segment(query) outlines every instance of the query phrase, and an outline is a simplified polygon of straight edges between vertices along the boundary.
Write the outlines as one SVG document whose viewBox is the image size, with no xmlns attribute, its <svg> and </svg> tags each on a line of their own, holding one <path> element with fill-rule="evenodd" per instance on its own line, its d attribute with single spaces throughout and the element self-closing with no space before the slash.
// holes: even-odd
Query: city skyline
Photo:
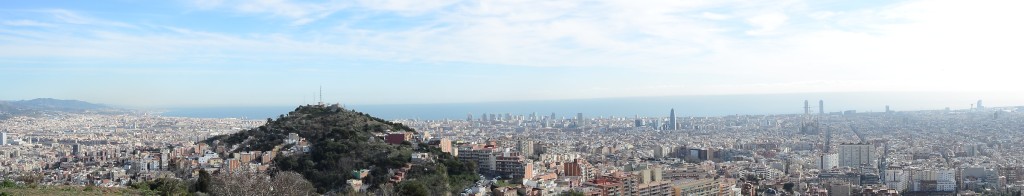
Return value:
<svg viewBox="0 0 1024 196">
<path fill-rule="evenodd" d="M 1024 28 L 1017 27 L 1020 3 L 1008 1 L 899 0 L 890 1 L 792 0 L 586 0 L 582 1 L 436 0 L 182 0 L 160 1 L 112 0 L 87 1 L 15 0 L 0 5 L 0 125 L 0 195 L 198 195 L 607 196 L 760 195 L 783 196 L 895 196 L 1024 195 L 1024 89 L 1019 48 L 1024 45 Z"/>
<path fill-rule="evenodd" d="M 5 192 L 21 193 L 44 190 L 15 182 L 47 187 L 65 187 L 60 193 L 98 192 L 93 189 L 76 189 L 93 185 L 129 193 L 140 191 L 135 184 L 178 169 L 192 170 L 154 181 L 200 179 L 204 170 L 224 183 L 223 175 L 238 171 L 249 171 L 264 175 L 275 172 L 272 168 L 288 168 L 288 159 L 311 157 L 310 153 L 334 152 L 315 146 L 337 140 L 315 137 L 318 130 L 309 119 L 346 119 L 350 122 L 384 123 L 398 126 L 380 130 L 360 147 L 376 145 L 382 149 L 407 148 L 412 154 L 391 159 L 409 163 L 392 174 L 357 170 L 368 178 L 339 176 L 346 184 L 324 188 L 323 182 L 303 172 L 294 176 L 297 182 L 315 183 L 316 191 L 335 190 L 373 193 L 390 188 L 372 186 L 381 183 L 404 184 L 424 179 L 409 172 L 446 158 L 451 162 L 474 162 L 478 165 L 464 184 L 453 189 L 432 189 L 420 195 L 442 192 L 488 195 L 507 191 L 507 186 L 531 188 L 538 195 L 552 195 L 568 192 L 585 192 L 589 195 L 609 195 L 613 192 L 624 192 L 628 195 L 684 195 L 690 191 L 705 194 L 744 195 L 790 184 L 804 183 L 785 194 L 827 195 L 833 193 L 848 195 L 915 195 L 923 193 L 938 195 L 1020 193 L 1024 183 L 1020 139 L 1021 108 L 983 108 L 953 111 L 921 111 L 772 115 L 744 115 L 677 119 L 674 124 L 663 118 L 607 118 L 578 113 L 569 118 L 530 115 L 489 114 L 474 118 L 436 121 L 407 119 L 385 122 L 339 106 L 315 104 L 301 107 L 275 120 L 171 117 L 144 114 L 54 113 L 42 117 L 16 116 L 0 121 L 7 139 L 0 147 L 0 154 L 8 156 L 0 170 L 16 176 L 41 173 L 49 177 L 38 179 L 5 177 Z M 224 143 L 246 135 L 251 140 L 274 139 L 275 147 Z M 207 191 L 220 195 L 246 191 L 250 189 L 220 189 L 220 183 Z M 364 126 L 339 124 L 331 128 L 334 133 Z M 314 131 L 277 132 L 275 125 L 289 129 Z M 559 179 L 571 180 L 578 187 L 554 182 Z M 46 189 L 45 195 L 56 195 L 58 189 Z M 805 130 L 808 122 L 822 126 Z M 427 153 L 447 153 L 453 156 L 433 156 Z M 427 149 L 412 151 L 411 145 Z"/>
<path fill-rule="evenodd" d="M 1012 85 L 1023 82 L 1012 70 L 1022 61 L 1010 53 L 1021 44 L 1021 29 L 1012 26 L 1018 16 L 1010 2 L 903 1 L 865 2 L 812 1 L 568 2 L 474 2 L 450 1 L 386 2 L 317 2 L 261 1 L 78 2 L 18 1 L 5 4 L 0 39 L 0 88 L 13 93 L 0 94 L 0 100 L 17 100 L 48 97 L 141 107 L 293 105 L 317 99 L 317 86 L 324 86 L 325 101 L 352 104 L 399 104 L 584 99 L 619 97 L 840 92 L 887 92 L 1022 93 Z"/>
<path fill-rule="evenodd" d="M 985 107 L 1007 108 L 1022 107 L 1022 102 L 1010 96 L 989 94 L 985 95 L 949 93 L 876 93 L 814 93 L 792 94 L 727 95 L 647 97 L 610 98 L 563 100 L 489 102 L 467 103 L 408 104 L 354 104 L 340 103 L 345 107 L 377 116 L 386 119 L 420 119 L 427 120 L 458 119 L 467 114 L 495 113 L 500 114 L 522 114 L 537 113 L 568 114 L 583 113 L 595 117 L 606 117 L 611 116 L 622 117 L 636 115 L 646 117 L 666 117 L 664 109 L 679 109 L 679 117 L 705 117 L 743 115 L 776 115 L 799 114 L 808 110 L 819 110 L 814 114 L 837 113 L 852 111 L 863 113 L 941 110 L 971 110 L 978 109 L 979 97 L 985 97 Z M 292 105 L 270 106 L 211 106 L 179 107 L 133 107 L 114 104 L 101 104 L 118 109 L 125 109 L 175 117 L 216 118 L 237 118 L 256 119 L 271 118 L 292 110 L 298 105 L 306 105 L 317 104 L 318 99 Z M 798 105 L 800 101 L 813 98 L 819 100 L 816 106 Z M 338 104 L 326 98 L 324 104 Z M 826 108 L 819 107 L 826 101 L 831 105 Z"/>
</svg>

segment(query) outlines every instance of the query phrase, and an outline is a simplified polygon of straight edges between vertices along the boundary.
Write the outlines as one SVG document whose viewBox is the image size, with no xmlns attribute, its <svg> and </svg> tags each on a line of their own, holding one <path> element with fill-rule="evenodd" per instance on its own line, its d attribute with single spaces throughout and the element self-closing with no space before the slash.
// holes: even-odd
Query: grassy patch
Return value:
<svg viewBox="0 0 1024 196">
<path fill-rule="evenodd" d="M 146 192 L 138 190 L 126 188 L 93 187 L 60 185 L 58 186 L 38 186 L 34 188 L 21 186 L 17 187 L 10 187 L 0 188 L 0 193 L 5 193 L 9 195 L 156 195 L 151 192 Z"/>
</svg>

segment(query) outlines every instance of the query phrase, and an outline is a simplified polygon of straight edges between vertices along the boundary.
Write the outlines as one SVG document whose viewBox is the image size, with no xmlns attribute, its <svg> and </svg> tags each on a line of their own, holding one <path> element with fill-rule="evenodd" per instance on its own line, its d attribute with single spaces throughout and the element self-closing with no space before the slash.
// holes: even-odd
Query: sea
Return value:
<svg viewBox="0 0 1024 196">
<path fill-rule="evenodd" d="M 346 108 L 366 113 L 384 119 L 394 120 L 401 119 L 435 120 L 454 119 L 465 119 L 470 115 L 477 119 L 483 114 L 499 114 L 528 115 L 535 113 L 539 116 L 549 116 L 553 114 L 558 118 L 572 118 L 581 112 L 585 118 L 602 117 L 666 117 L 673 108 L 677 116 L 684 117 L 693 116 L 697 117 L 739 115 L 758 115 L 799 114 L 804 112 L 804 101 L 808 102 L 811 113 L 817 113 L 819 100 L 823 102 L 824 111 L 828 113 L 854 110 L 858 112 L 884 112 L 887 106 L 894 111 L 941 110 L 948 108 L 952 110 L 970 109 L 981 100 L 986 107 L 1024 106 L 1024 95 L 1011 93 L 950 93 L 928 92 L 906 93 L 877 92 L 865 93 L 806 93 L 739 95 L 709 95 L 611 98 L 533 101 L 482 102 L 474 103 L 395 104 L 344 104 Z M 166 108 L 160 115 L 178 117 L 259 119 L 274 118 L 295 109 L 299 104 L 292 106 L 222 107 L 198 107 Z"/>
</svg>

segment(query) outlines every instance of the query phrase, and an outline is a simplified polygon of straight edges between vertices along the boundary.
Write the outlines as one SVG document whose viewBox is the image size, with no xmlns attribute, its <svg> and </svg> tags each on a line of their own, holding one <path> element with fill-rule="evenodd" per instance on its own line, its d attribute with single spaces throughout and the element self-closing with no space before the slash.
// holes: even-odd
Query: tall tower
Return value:
<svg viewBox="0 0 1024 196">
<path fill-rule="evenodd" d="M 805 116 L 807 114 L 809 114 L 809 109 L 810 109 L 808 100 L 805 100 L 804 103 L 804 112 Z"/>
<path fill-rule="evenodd" d="M 674 111 L 674 108 L 672 108 L 671 110 L 670 108 L 669 126 L 668 124 L 669 128 L 668 130 L 676 130 L 677 128 L 676 119 Z"/>
<path fill-rule="evenodd" d="M 584 124 L 583 113 L 577 113 L 577 120 L 576 118 L 577 122 L 576 127 L 582 127 Z"/>
<path fill-rule="evenodd" d="M 819 114 L 823 114 L 822 115 L 826 113 L 824 111 L 823 100 L 819 100 L 818 109 L 819 107 Z"/>
<path fill-rule="evenodd" d="M 826 128 L 826 132 L 824 148 L 824 152 L 826 153 L 830 153 L 831 148 L 832 130 L 831 128 Z"/>
<path fill-rule="evenodd" d="M 318 105 L 324 105 L 323 101 L 322 92 L 322 86 L 320 86 L 319 89 L 319 98 Z"/>
</svg>

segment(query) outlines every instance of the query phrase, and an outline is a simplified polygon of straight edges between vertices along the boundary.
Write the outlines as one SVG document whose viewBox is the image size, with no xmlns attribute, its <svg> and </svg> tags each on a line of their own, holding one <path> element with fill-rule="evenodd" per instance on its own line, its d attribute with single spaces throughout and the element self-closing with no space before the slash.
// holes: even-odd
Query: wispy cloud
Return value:
<svg viewBox="0 0 1024 196">
<path fill-rule="evenodd" d="M 619 0 L 595 1 L 467 1 L 445 0 L 411 1 L 369 1 L 193 0 L 187 5 L 207 13 L 222 13 L 260 24 L 291 26 L 296 28 L 238 32 L 177 24 L 141 24 L 122 19 L 94 17 L 84 12 L 60 9 L 41 10 L 38 17 L 4 19 L 0 24 L 11 28 L 0 29 L 0 57 L 20 61 L 52 61 L 122 63 L 157 63 L 200 65 L 242 64 L 251 65 L 284 64 L 309 64 L 332 65 L 361 60 L 399 64 L 411 67 L 454 64 L 478 67 L 512 67 L 564 69 L 611 69 L 612 74 L 594 76 L 587 85 L 603 87 L 600 91 L 572 92 L 554 87 L 521 94 L 543 96 L 581 96 L 694 94 L 763 91 L 835 91 L 836 87 L 861 90 L 978 89 L 998 90 L 1008 86 L 991 84 L 1024 83 L 1012 70 L 1023 61 L 1013 52 L 1022 45 L 1021 30 L 1012 26 L 1022 14 L 995 1 L 966 4 L 943 0 L 885 2 L 879 5 L 851 7 L 804 0 L 768 1 L 651 1 Z M 659 86 L 659 90 L 643 90 L 623 83 Z"/>
<path fill-rule="evenodd" d="M 0 22 L 0 24 L 10 26 L 16 26 L 35 27 L 51 27 L 55 26 L 53 24 L 40 22 L 33 20 L 11 20 L 7 21 L 4 21 Z"/>
<path fill-rule="evenodd" d="M 768 14 L 764 14 L 751 17 L 745 21 L 756 28 L 745 32 L 751 35 L 758 35 L 769 34 L 771 33 L 780 27 L 786 24 L 789 17 L 782 13 L 770 13 Z"/>
<path fill-rule="evenodd" d="M 315 2 L 302 2 L 282 0 L 190 0 L 190 3 L 197 8 L 207 10 L 214 10 L 223 9 L 235 12 L 250 14 L 265 14 L 290 20 L 292 25 L 304 25 L 327 17 L 350 6 L 349 3 L 341 1 Z"/>
<path fill-rule="evenodd" d="M 82 15 L 76 12 L 68 10 L 60 9 L 48 9 L 44 10 L 38 10 L 40 12 L 48 14 L 54 18 L 59 22 L 68 24 L 87 25 L 109 26 L 114 27 L 132 27 L 134 26 L 126 23 L 96 18 Z"/>
</svg>

